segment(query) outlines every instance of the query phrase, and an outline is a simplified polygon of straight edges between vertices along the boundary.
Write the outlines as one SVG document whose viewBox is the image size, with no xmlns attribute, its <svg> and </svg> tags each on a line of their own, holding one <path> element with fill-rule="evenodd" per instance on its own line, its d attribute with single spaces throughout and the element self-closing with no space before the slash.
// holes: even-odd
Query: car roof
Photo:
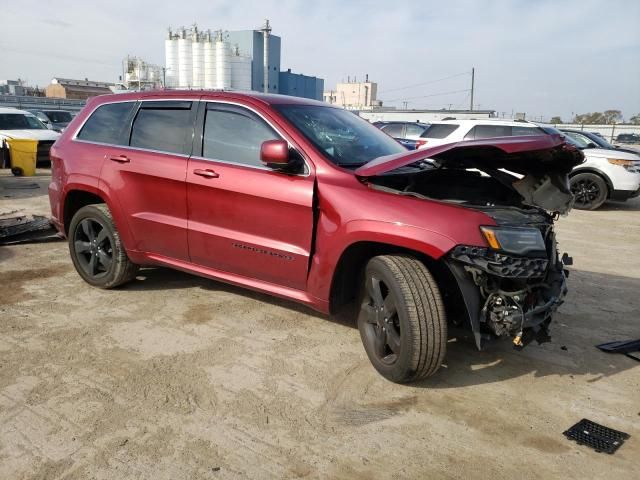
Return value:
<svg viewBox="0 0 640 480">
<path fill-rule="evenodd" d="M 18 109 L 9 107 L 0 107 L 0 114 L 23 114 L 32 115 L 32 113 L 28 111 Z"/>
<path fill-rule="evenodd" d="M 522 120 L 508 120 L 489 118 L 485 118 L 483 119 L 470 119 L 448 120 L 433 121 L 431 125 L 438 124 L 454 124 L 452 125 L 471 126 L 481 124 L 487 125 L 510 126 L 539 127 L 535 123 Z"/>
<path fill-rule="evenodd" d="M 124 93 L 103 95 L 94 97 L 96 103 L 107 103 L 115 101 L 162 99 L 192 99 L 196 100 L 202 97 L 204 99 L 241 99 L 257 101 L 266 105 L 286 104 L 295 105 L 311 105 L 338 108 L 324 102 L 310 99 L 285 95 L 273 94 L 267 94 L 256 92 L 239 91 L 229 90 L 148 90 L 150 91 Z"/>
</svg>

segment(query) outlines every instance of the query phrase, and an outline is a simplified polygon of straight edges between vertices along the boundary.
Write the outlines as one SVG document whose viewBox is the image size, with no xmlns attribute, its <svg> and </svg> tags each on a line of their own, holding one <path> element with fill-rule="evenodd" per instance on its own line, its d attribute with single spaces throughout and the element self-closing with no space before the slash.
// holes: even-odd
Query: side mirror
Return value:
<svg viewBox="0 0 640 480">
<path fill-rule="evenodd" d="M 597 148 L 597 145 L 595 143 L 591 142 L 589 142 L 586 147 L 587 148 Z"/>
<path fill-rule="evenodd" d="M 260 157 L 262 162 L 268 167 L 275 169 L 282 169 L 289 164 L 290 156 L 288 143 L 284 140 L 269 140 L 262 143 L 260 151 Z"/>
</svg>

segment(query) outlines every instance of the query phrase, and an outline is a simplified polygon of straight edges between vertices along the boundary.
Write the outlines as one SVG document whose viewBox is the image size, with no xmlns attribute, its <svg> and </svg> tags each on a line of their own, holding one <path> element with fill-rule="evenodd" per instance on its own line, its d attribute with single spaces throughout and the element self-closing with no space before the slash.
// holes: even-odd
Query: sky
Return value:
<svg viewBox="0 0 640 480">
<path fill-rule="evenodd" d="M 557 115 L 567 122 L 574 114 L 613 109 L 621 110 L 625 119 L 640 112 L 640 0 L 455 0 L 441 1 L 287 0 L 254 0 L 124 1 L 94 2 L 88 1 L 0 0 L 0 79 L 25 79 L 30 83 L 45 87 L 54 76 L 116 82 L 121 72 L 121 59 L 130 53 L 152 63 L 164 65 L 164 40 L 167 28 L 197 23 L 200 29 L 240 30 L 258 28 L 269 17 L 275 35 L 282 37 L 282 69 L 322 77 L 328 90 L 347 77 L 363 79 L 365 74 L 378 83 L 378 96 L 386 105 L 402 107 L 405 100 L 410 108 L 469 108 L 470 69 L 475 68 L 475 108 L 496 110 L 499 115 L 526 111 L 528 119 L 549 118 Z"/>
</svg>

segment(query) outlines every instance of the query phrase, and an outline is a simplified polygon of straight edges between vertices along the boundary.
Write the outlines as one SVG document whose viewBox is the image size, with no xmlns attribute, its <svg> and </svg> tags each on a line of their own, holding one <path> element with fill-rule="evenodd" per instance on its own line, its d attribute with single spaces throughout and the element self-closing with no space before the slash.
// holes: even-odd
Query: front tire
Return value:
<svg viewBox="0 0 640 480">
<path fill-rule="evenodd" d="M 358 326 L 365 350 L 372 364 L 381 375 L 394 382 L 403 383 L 414 381 L 434 374 L 442 363 L 446 352 L 447 330 L 446 314 L 439 289 L 434 279 L 424 264 L 415 258 L 407 255 L 386 255 L 372 258 L 365 268 L 363 285 L 360 297 L 360 311 L 358 317 Z"/>
<path fill-rule="evenodd" d="M 585 172 L 577 174 L 570 179 L 570 189 L 575 199 L 574 208 L 584 210 L 594 210 L 600 207 L 607 199 L 609 195 L 609 190 L 606 181 L 599 175 Z"/>
<path fill-rule="evenodd" d="M 138 266 L 129 260 L 109 210 L 105 204 L 83 206 L 73 217 L 68 232 L 70 255 L 77 272 L 89 284 L 96 287 L 106 289 L 112 288 L 130 281 L 134 278 L 138 270 Z"/>
</svg>

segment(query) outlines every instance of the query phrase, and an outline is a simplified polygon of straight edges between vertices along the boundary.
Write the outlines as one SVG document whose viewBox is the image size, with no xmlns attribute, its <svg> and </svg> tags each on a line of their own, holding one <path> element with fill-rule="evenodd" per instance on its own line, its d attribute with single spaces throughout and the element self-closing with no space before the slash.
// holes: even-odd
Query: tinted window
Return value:
<svg viewBox="0 0 640 480">
<path fill-rule="evenodd" d="M 413 124 L 406 124 L 405 136 L 408 137 L 415 137 L 419 136 L 424 132 L 426 127 L 424 126 Z"/>
<path fill-rule="evenodd" d="M 274 130 L 260 118 L 251 112 L 240 108 L 215 107 L 206 111 L 203 141 L 203 157 L 213 159 L 255 166 L 263 166 L 260 157 L 260 148 L 264 141 L 280 138 Z"/>
<path fill-rule="evenodd" d="M 477 125 L 469 132 L 465 135 L 464 140 L 477 139 L 481 139 L 497 137 L 511 136 L 512 126 L 494 125 Z"/>
<path fill-rule="evenodd" d="M 151 102 L 141 107 L 137 114 L 132 126 L 130 146 L 172 153 L 189 154 L 193 131 L 193 123 L 191 111 L 191 102 Z"/>
<path fill-rule="evenodd" d="M 46 126 L 33 115 L 29 114 L 13 113 L 11 114 L 0 114 L 0 130 L 8 130 L 31 129 L 46 129 Z"/>
<path fill-rule="evenodd" d="M 428 128 L 421 136 L 423 138 L 444 139 L 452 133 L 459 128 L 459 125 L 453 124 L 431 124 Z"/>
<path fill-rule="evenodd" d="M 79 139 L 103 143 L 119 145 L 127 145 L 127 140 L 126 136 L 122 135 L 126 127 L 125 123 L 134 105 L 134 102 L 123 102 L 103 105 L 97 108 L 85 123 L 78 135 Z"/>
<path fill-rule="evenodd" d="M 524 126 L 512 126 L 512 135 L 515 136 L 540 135 L 545 133 L 543 130 L 537 127 L 531 126 L 528 127 Z"/>
<path fill-rule="evenodd" d="M 388 124 L 381 128 L 381 130 L 385 132 L 387 134 L 395 138 L 399 138 L 403 136 L 403 125 L 401 124 Z"/>
</svg>

